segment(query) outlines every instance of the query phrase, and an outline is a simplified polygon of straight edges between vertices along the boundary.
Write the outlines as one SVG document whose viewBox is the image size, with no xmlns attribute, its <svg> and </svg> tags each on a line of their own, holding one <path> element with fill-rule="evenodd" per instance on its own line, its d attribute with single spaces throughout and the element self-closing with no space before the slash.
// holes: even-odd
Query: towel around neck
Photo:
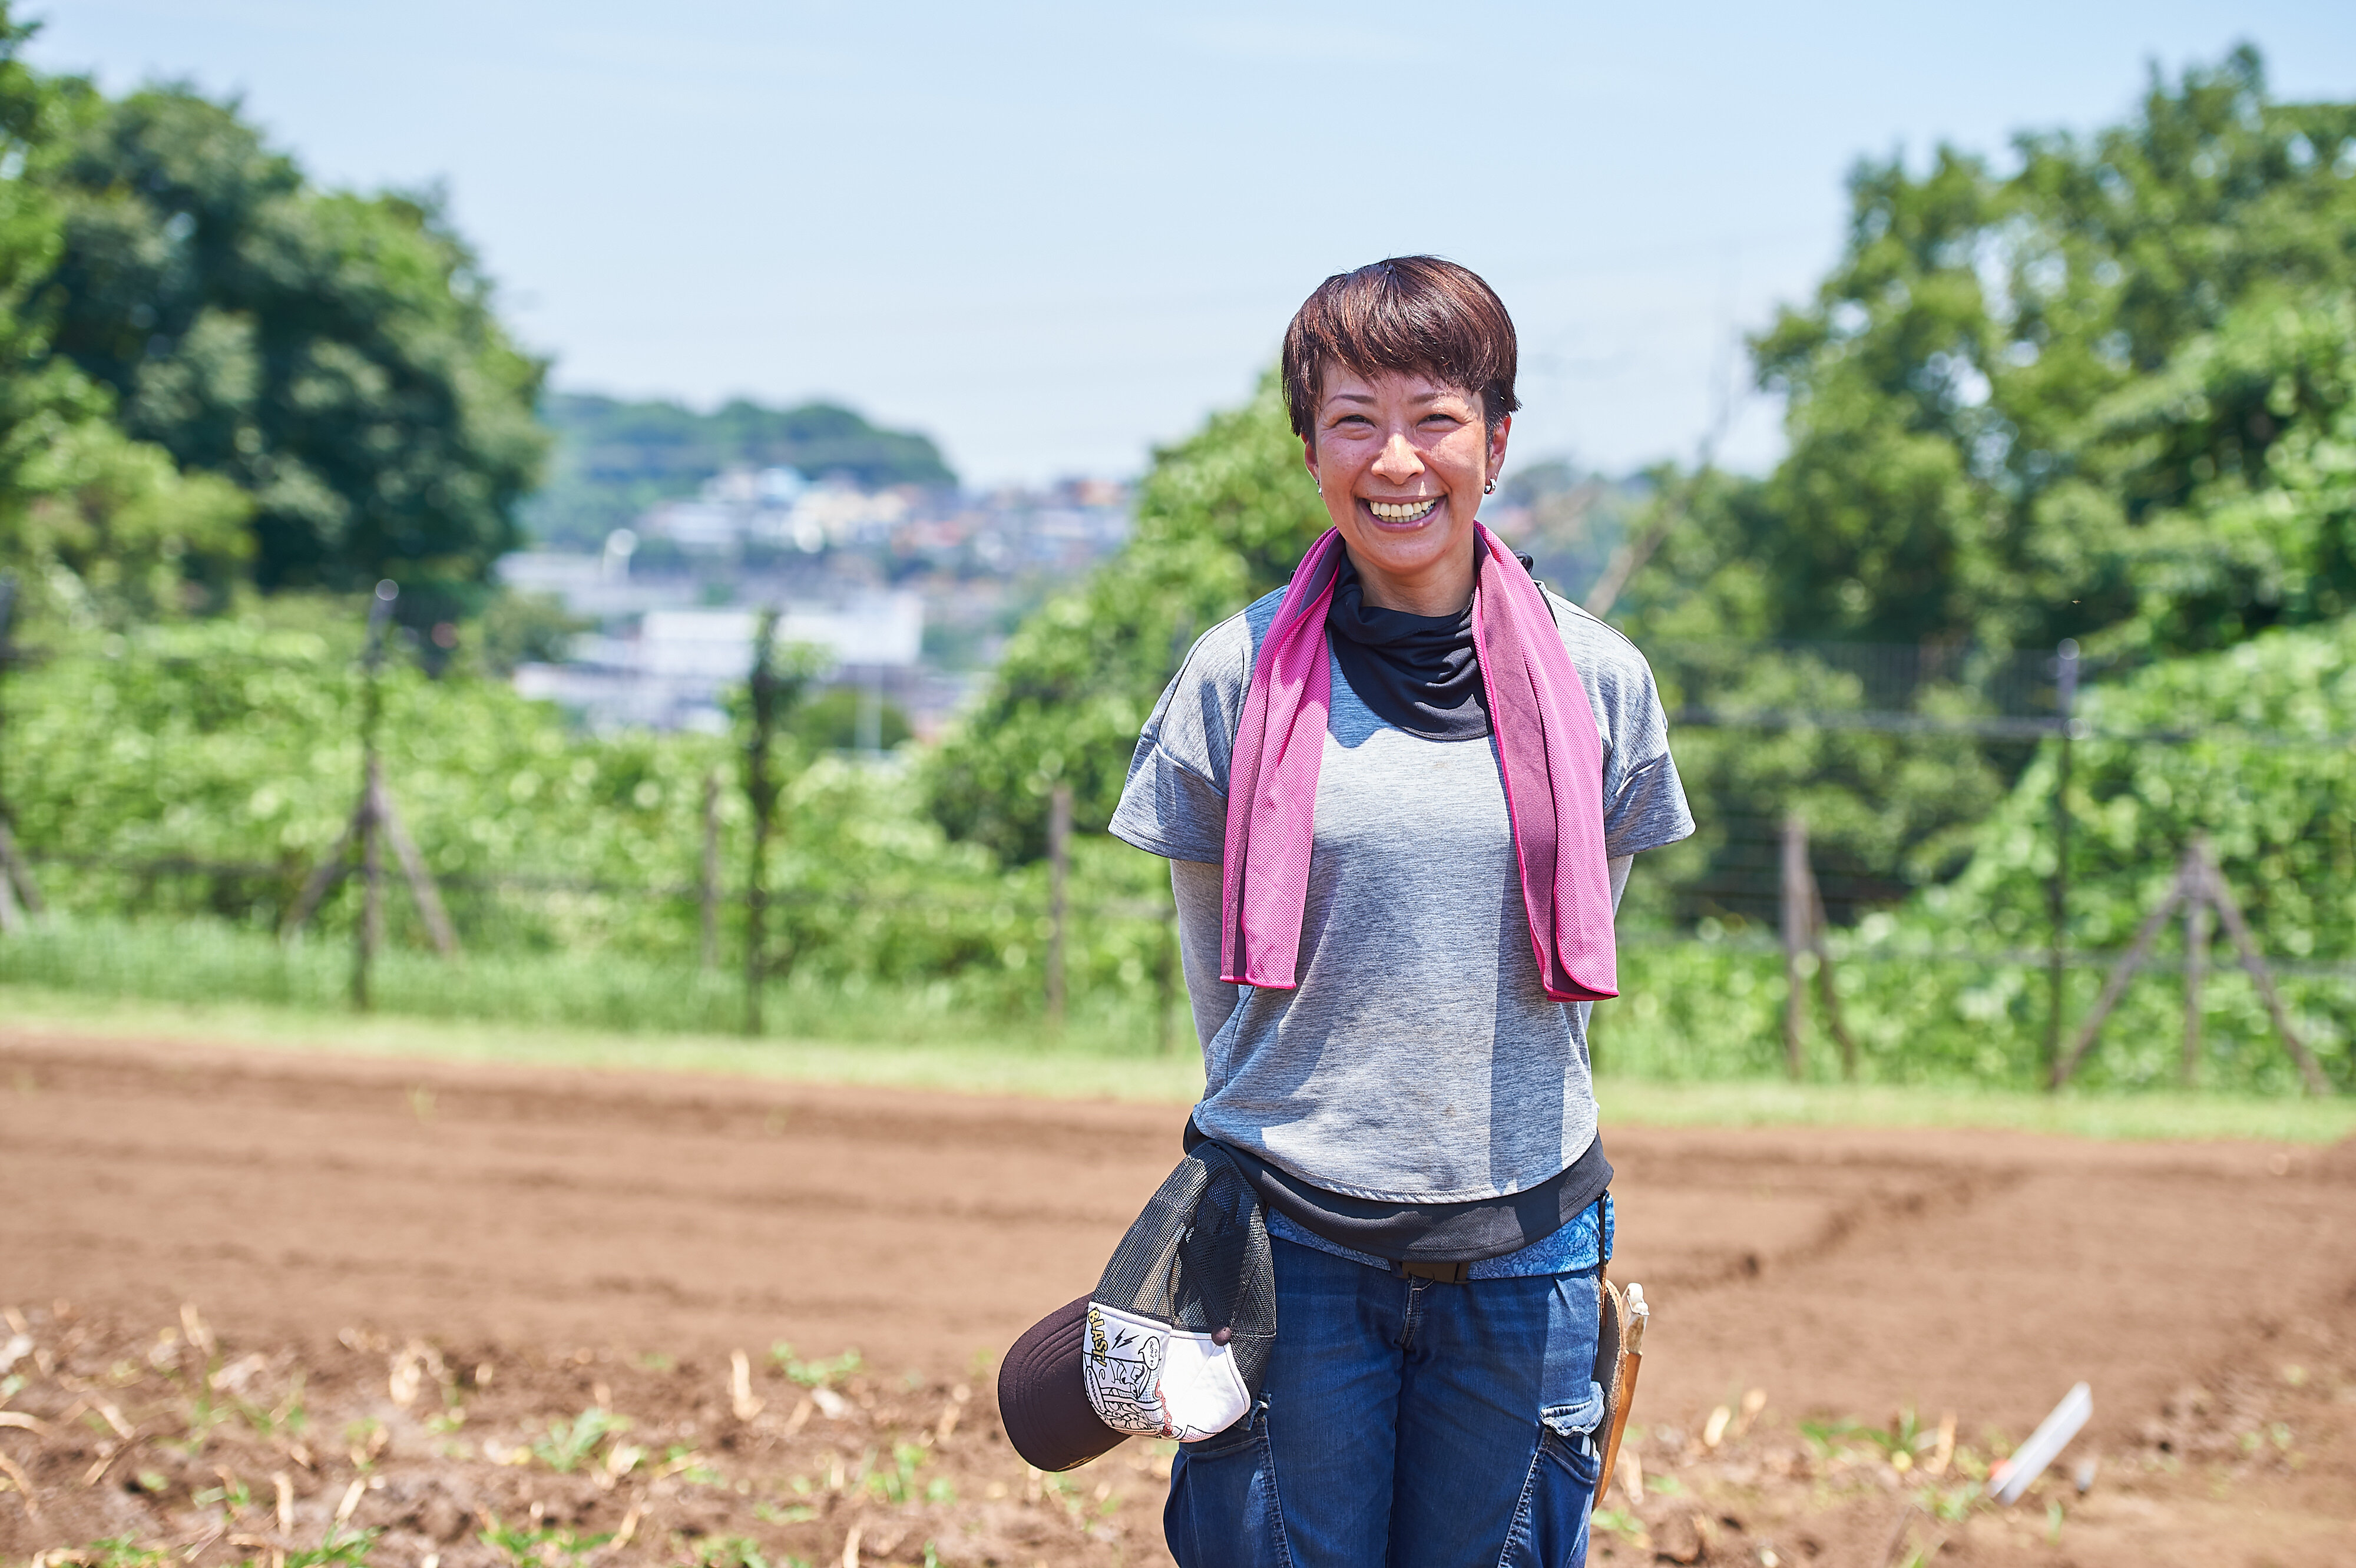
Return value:
<svg viewBox="0 0 2356 1568">
<path fill-rule="evenodd" d="M 1445 678 L 1462 680 L 1464 662 L 1491 717 L 1534 950 L 1544 989 L 1558 1001 L 1594 1000 L 1616 995 L 1616 957 L 1601 817 L 1601 738 L 1586 691 L 1563 643 L 1542 590 L 1488 529 L 1475 523 L 1477 560 L 1473 599 L 1464 616 L 1472 658 L 1461 663 L 1450 633 L 1418 646 Z M 1332 697 L 1328 648 L 1386 646 L 1331 628 L 1340 581 L 1350 563 L 1338 529 L 1319 538 L 1299 565 L 1256 655 L 1232 757 L 1223 871 L 1222 979 L 1277 990 L 1295 987 L 1314 832 L 1316 789 Z M 1399 612 L 1367 611 L 1361 592 L 1344 627 Z M 1444 705 L 1423 683 L 1434 714 L 1462 715 L 1470 700 Z M 1353 687 L 1376 713 L 1389 716 L 1354 680 Z M 1450 618 L 1403 618 L 1427 623 Z"/>
<path fill-rule="evenodd" d="M 1345 552 L 1338 565 L 1332 602 L 1326 618 L 1330 646 L 1353 693 L 1383 721 L 1412 735 L 1439 742 L 1487 737 L 1492 727 L 1474 645 L 1471 604 L 1453 616 L 1430 617 L 1372 606 L 1365 600 L 1363 579 Z"/>
</svg>

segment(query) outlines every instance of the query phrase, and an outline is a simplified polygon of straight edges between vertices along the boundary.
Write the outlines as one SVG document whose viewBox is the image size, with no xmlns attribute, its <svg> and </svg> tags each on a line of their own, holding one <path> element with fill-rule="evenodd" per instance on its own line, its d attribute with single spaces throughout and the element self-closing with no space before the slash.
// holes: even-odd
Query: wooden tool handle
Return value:
<svg viewBox="0 0 2356 1568">
<path fill-rule="evenodd" d="M 1599 1506 L 1612 1484 L 1641 1368 L 1644 1337 L 1649 1319 L 1649 1305 L 1644 1300 L 1642 1284 L 1631 1283 L 1627 1290 L 1626 1323 L 1618 1364 L 1615 1396 L 1595 1498 Z"/>
</svg>

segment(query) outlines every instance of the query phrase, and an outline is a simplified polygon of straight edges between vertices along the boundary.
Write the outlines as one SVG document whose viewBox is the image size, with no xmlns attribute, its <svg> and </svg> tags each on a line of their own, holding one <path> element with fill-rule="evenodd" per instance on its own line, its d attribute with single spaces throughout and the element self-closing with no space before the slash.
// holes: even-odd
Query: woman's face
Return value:
<svg viewBox="0 0 2356 1568">
<path fill-rule="evenodd" d="M 1501 420 L 1494 435 L 1485 430 L 1478 394 L 1411 373 L 1380 372 L 1370 377 L 1329 362 L 1304 459 L 1365 582 L 1368 600 L 1377 606 L 1429 615 L 1457 614 L 1470 601 L 1474 564 L 1471 536 L 1485 484 L 1503 462 L 1511 419 Z"/>
</svg>

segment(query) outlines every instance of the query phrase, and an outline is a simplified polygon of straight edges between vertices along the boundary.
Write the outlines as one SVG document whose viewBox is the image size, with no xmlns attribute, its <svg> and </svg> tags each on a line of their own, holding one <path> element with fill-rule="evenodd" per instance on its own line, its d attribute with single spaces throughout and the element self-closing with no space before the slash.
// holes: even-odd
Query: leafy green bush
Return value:
<svg viewBox="0 0 2356 1568">
<path fill-rule="evenodd" d="M 256 934 L 275 929 L 348 819 L 361 772 L 355 637 L 347 625 L 325 631 L 274 615 L 149 628 L 73 649 L 10 682 L 5 793 L 52 902 L 70 915 L 171 924 L 227 991 L 294 999 L 328 983 L 332 962 L 272 959 L 253 943 L 197 942 L 178 922 L 213 917 Z M 440 883 L 469 960 L 445 991 L 491 1001 L 507 966 L 536 955 L 579 964 L 580 989 L 546 1004 L 577 1021 L 635 1016 L 642 1005 L 682 1008 L 675 1028 L 719 1005 L 725 979 L 698 972 L 704 779 L 720 778 L 721 963 L 738 964 L 749 836 L 736 753 L 724 736 L 582 733 L 552 705 L 525 701 L 501 683 L 455 675 L 435 682 L 396 663 L 384 673 L 386 776 L 400 813 Z M 947 842 L 903 765 L 838 758 L 789 740 L 781 833 L 771 856 L 773 972 L 781 984 L 856 994 L 870 987 L 942 987 L 937 1004 L 1017 1014 L 1036 1011 L 1047 944 L 1047 869 L 1039 864 L 1003 873 L 983 848 Z M 1164 961 L 1166 875 L 1156 861 L 1092 835 L 1074 843 L 1066 967 L 1073 993 L 1142 985 Z M 320 942 L 348 930 L 359 899 L 350 878 L 320 911 Z M 419 949 L 424 938 L 397 879 L 388 904 L 395 948 Z M 116 961 L 96 951 L 62 964 L 75 966 Z"/>
</svg>

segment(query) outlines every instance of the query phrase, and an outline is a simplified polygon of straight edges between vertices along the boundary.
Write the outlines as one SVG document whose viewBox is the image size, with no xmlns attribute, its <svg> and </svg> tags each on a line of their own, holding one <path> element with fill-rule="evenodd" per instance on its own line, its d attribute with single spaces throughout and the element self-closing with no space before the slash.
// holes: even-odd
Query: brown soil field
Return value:
<svg viewBox="0 0 2356 1568">
<path fill-rule="evenodd" d="M 991 1359 L 1036 1316 L 1088 1288 L 1113 1242 L 1178 1155 L 1178 1109 L 848 1090 L 750 1080 L 371 1060 L 47 1035 L 0 1029 L 0 1560 L 321 1568 L 587 1568 L 637 1563 L 778 1568 L 793 1563 L 1166 1563 L 1158 1522 L 1168 1451 L 1137 1442 L 1068 1477 L 1030 1473 L 1006 1444 L 991 1406 Z M 1648 1129 L 1609 1124 L 1622 1237 L 1612 1276 L 1644 1283 L 1655 1314 L 1626 1464 L 1596 1533 L 1596 1561 L 1848 1564 L 2356 1564 L 2356 1146 L 2124 1144 L 1968 1132 Z M 2078 1380 L 2093 1385 L 2094 1421 L 2026 1501 L 2006 1509 L 1978 1500 L 1977 1478 Z"/>
</svg>

